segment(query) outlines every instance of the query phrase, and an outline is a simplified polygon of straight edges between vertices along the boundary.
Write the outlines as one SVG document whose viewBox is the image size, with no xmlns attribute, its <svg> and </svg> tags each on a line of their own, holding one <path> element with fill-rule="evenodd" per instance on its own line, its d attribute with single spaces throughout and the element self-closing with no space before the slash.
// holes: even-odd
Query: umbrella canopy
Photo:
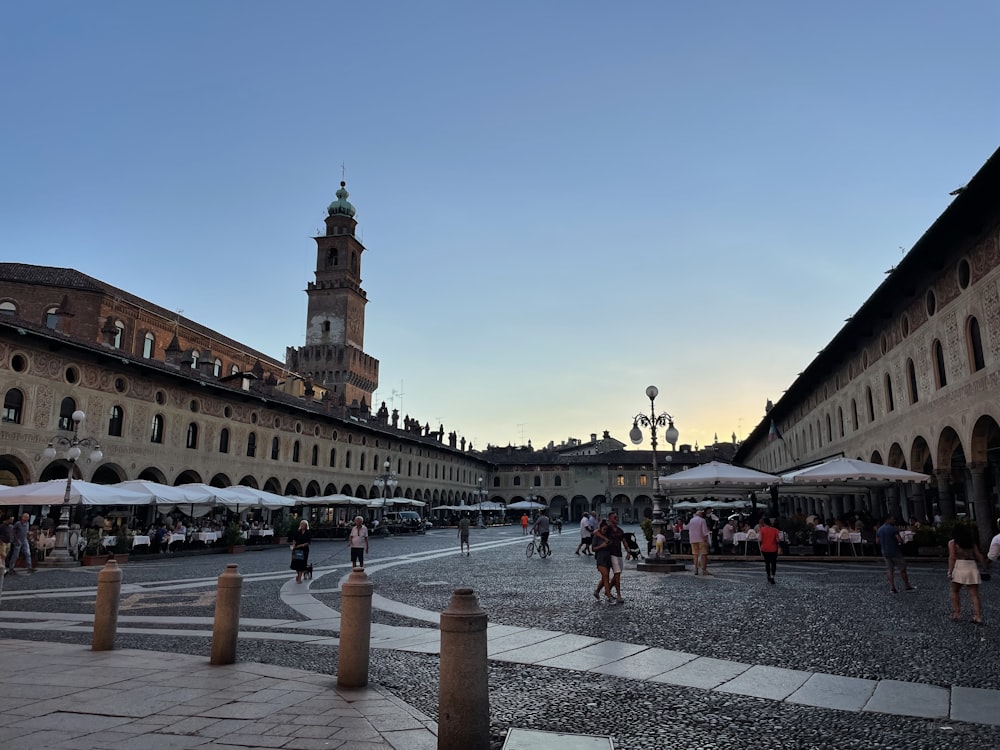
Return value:
<svg viewBox="0 0 1000 750">
<path fill-rule="evenodd" d="M 520 510 L 535 510 L 547 507 L 546 505 L 538 502 L 525 500 L 506 505 L 507 509 Z"/>
<path fill-rule="evenodd" d="M 101 485 L 79 480 L 72 480 L 69 505 L 149 505 L 156 501 L 151 493 L 122 488 L 117 485 Z M 4 488 L 0 493 L 0 505 L 10 506 L 17 505 L 64 505 L 67 479 L 55 479 L 31 484 Z"/>
<path fill-rule="evenodd" d="M 707 490 L 714 488 L 760 488 L 772 485 L 779 481 L 779 477 L 752 469 L 713 461 L 708 463 L 672 474 L 658 477 L 661 490 L 688 489 L 700 488 Z"/>
<path fill-rule="evenodd" d="M 925 474 L 849 458 L 842 457 L 781 475 L 782 484 L 834 484 L 864 486 L 877 486 L 899 481 L 908 482 L 927 482 L 931 478 Z"/>
<path fill-rule="evenodd" d="M 112 486 L 118 487 L 128 490 L 150 494 L 155 498 L 155 502 L 159 504 L 204 504 L 214 502 L 215 494 L 210 490 L 198 485 L 193 484 L 174 486 L 143 480 L 128 480 Z"/>
<path fill-rule="evenodd" d="M 325 496 L 303 497 L 294 498 L 294 505 L 321 506 L 369 506 L 369 500 L 359 498 L 339 493 Z"/>
</svg>

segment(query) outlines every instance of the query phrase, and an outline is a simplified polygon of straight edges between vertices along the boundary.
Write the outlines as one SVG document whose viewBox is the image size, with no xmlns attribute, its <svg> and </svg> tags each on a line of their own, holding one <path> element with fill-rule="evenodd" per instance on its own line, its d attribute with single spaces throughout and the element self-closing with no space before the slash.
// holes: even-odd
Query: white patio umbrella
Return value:
<svg viewBox="0 0 1000 750">
<path fill-rule="evenodd" d="M 538 502 L 525 500 L 506 505 L 507 509 L 522 510 L 535 510 L 547 507 L 546 505 Z"/>
<path fill-rule="evenodd" d="M 871 487 L 889 484 L 893 482 L 928 482 L 931 478 L 925 474 L 849 458 L 841 457 L 812 466 L 783 474 L 780 481 L 784 484 L 829 484 Z"/>
<path fill-rule="evenodd" d="M 670 490 L 685 489 L 709 491 L 713 489 L 746 489 L 767 487 L 779 482 L 779 477 L 752 469 L 713 461 L 708 463 L 672 474 L 659 476 L 659 483 L 661 490 Z"/>
<path fill-rule="evenodd" d="M 74 479 L 71 484 L 71 490 L 68 505 L 148 505 L 155 502 L 154 494 L 143 492 L 114 485 L 103 485 Z M 8 506 L 21 505 L 64 505 L 67 479 L 55 479 L 31 484 L 4 488 L 0 492 L 0 505 Z"/>
</svg>

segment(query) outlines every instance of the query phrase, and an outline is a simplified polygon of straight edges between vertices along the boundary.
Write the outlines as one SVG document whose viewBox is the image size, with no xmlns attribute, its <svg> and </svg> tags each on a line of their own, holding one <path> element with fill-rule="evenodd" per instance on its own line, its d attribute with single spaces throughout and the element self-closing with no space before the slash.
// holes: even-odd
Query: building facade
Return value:
<svg viewBox="0 0 1000 750">
<path fill-rule="evenodd" d="M 794 382 L 742 445 L 735 460 L 772 474 L 841 455 L 923 472 L 934 478 L 929 488 L 913 483 L 902 492 L 878 493 L 872 498 L 847 494 L 800 499 L 806 511 L 835 515 L 858 507 L 879 515 L 888 512 L 921 518 L 939 514 L 945 519 L 963 515 L 976 520 L 983 541 L 995 533 L 1000 477 L 1000 151 L 993 155 L 832 340 Z"/>
</svg>

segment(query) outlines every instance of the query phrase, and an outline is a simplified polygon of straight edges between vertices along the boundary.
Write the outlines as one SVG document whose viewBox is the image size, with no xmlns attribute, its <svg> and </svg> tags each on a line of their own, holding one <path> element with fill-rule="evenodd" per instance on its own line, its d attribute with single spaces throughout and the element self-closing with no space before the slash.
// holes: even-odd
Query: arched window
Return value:
<svg viewBox="0 0 1000 750">
<path fill-rule="evenodd" d="M 54 306 L 46 309 L 44 321 L 47 328 L 55 330 L 58 326 L 58 321 L 59 317 L 58 314 L 59 308 Z"/>
<path fill-rule="evenodd" d="M 142 356 L 145 358 L 153 358 L 155 351 L 155 338 L 154 333 L 148 332 L 144 334 L 143 343 L 143 352 Z"/>
<path fill-rule="evenodd" d="M 894 411 L 895 405 L 891 379 L 888 373 L 884 377 L 884 387 L 886 407 L 887 412 L 891 412 Z"/>
<path fill-rule="evenodd" d="M 15 303 L 10 301 L 0 302 L 0 314 L 8 316 L 17 317 L 18 311 Z"/>
<path fill-rule="evenodd" d="M 329 458 L 329 468 L 336 468 L 336 448 L 331 448 Z"/>
<path fill-rule="evenodd" d="M 319 451 L 318 445 L 313 445 L 311 455 L 311 466 L 318 466 L 318 449 Z"/>
<path fill-rule="evenodd" d="M 837 412 L 839 427 L 839 435 L 842 439 L 845 435 L 845 425 L 842 407 L 838 407 Z"/>
<path fill-rule="evenodd" d="M 562 476 L 556 475 L 554 479 L 554 486 L 558 487 L 562 486 L 562 481 L 561 477 Z"/>
<path fill-rule="evenodd" d="M 540 487 L 541 485 L 541 476 L 536 474 L 533 478 L 533 486 L 536 487 Z"/>
<path fill-rule="evenodd" d="M 233 374 L 238 374 L 240 371 L 239 367 L 236 363 L 231 366 L 231 370 L 230 373 Z"/>
<path fill-rule="evenodd" d="M 60 408 L 58 424 L 58 429 L 68 431 L 72 431 L 74 427 L 72 416 L 77 409 L 75 400 L 71 397 L 67 397 L 62 400 Z"/>
<path fill-rule="evenodd" d="M 216 378 L 220 376 L 222 371 L 222 362 L 220 358 L 215 358 L 213 365 L 213 374 Z"/>
<path fill-rule="evenodd" d="M 980 327 L 978 321 L 975 317 L 970 317 L 967 326 L 967 333 L 970 364 L 972 372 L 976 372 L 985 368 L 985 362 Z"/>
<path fill-rule="evenodd" d="M 230 433 L 228 428 L 223 428 L 220 433 L 219 452 L 222 453 L 229 453 Z"/>
<path fill-rule="evenodd" d="M 947 384 L 947 378 L 943 348 L 940 340 L 935 340 L 932 345 L 932 353 L 936 383 L 937 388 L 944 388 Z"/>
<path fill-rule="evenodd" d="M 292 461 L 297 464 L 300 460 L 300 443 L 297 439 L 293 444 L 292 455 Z"/>
<path fill-rule="evenodd" d="M 367 454 L 363 453 L 360 456 L 360 465 L 359 470 L 363 472 L 364 470 L 365 472 L 366 464 L 366 455 Z"/>
<path fill-rule="evenodd" d="M 198 368 L 201 355 L 199 350 L 196 349 L 191 351 L 191 368 L 196 369 Z"/>
<path fill-rule="evenodd" d="M 919 396 L 915 367 L 912 359 L 908 359 L 906 365 L 908 389 L 909 403 L 914 404 L 918 402 Z"/>
<path fill-rule="evenodd" d="M 124 336 L 125 326 L 121 320 L 115 320 L 114 325 L 115 333 L 112 342 L 113 349 L 121 349 Z"/>
<path fill-rule="evenodd" d="M 351 466 L 351 461 L 352 455 L 349 449 L 345 454 L 345 468 L 350 470 Z"/>
<path fill-rule="evenodd" d="M 496 488 L 500 487 L 500 477 L 498 476 L 494 476 L 493 479 L 493 486 Z"/>
<path fill-rule="evenodd" d="M 191 449 L 196 449 L 198 444 L 198 425 L 192 421 L 187 428 L 186 439 L 186 448 Z"/>
<path fill-rule="evenodd" d="M 513 485 L 516 486 L 520 486 L 521 484 L 521 477 L 519 476 L 515 476 L 513 480 Z"/>
<path fill-rule="evenodd" d="M 828 413 L 826 416 L 826 436 L 827 442 L 832 442 L 833 439 L 832 424 L 831 416 Z"/>
<path fill-rule="evenodd" d="M 875 417 L 873 395 L 872 391 L 870 387 L 866 387 L 866 396 L 867 412 L 868 424 L 874 422 Z"/>
<path fill-rule="evenodd" d="M 124 416 L 122 407 L 116 405 L 111 408 L 108 427 L 108 435 L 110 436 L 121 437 L 123 433 L 123 424 Z"/>
<path fill-rule="evenodd" d="M 271 447 L 271 460 L 279 460 L 280 456 L 280 440 L 276 435 L 272 440 Z"/>
<path fill-rule="evenodd" d="M 3 406 L 2 422 L 7 423 L 18 424 L 22 424 L 22 418 L 24 397 L 22 391 L 16 388 L 11 388 L 5 395 Z"/>
<path fill-rule="evenodd" d="M 852 423 L 852 430 L 857 432 L 859 425 L 859 421 L 857 405 L 856 400 L 852 399 L 851 403 Z"/>
<path fill-rule="evenodd" d="M 252 432 L 248 434 L 247 451 L 246 456 L 252 458 L 256 456 L 257 439 L 255 432 Z"/>
<path fill-rule="evenodd" d="M 150 442 L 159 444 L 163 442 L 164 426 L 164 419 L 162 415 L 157 414 L 153 416 L 151 427 L 151 435 Z"/>
</svg>

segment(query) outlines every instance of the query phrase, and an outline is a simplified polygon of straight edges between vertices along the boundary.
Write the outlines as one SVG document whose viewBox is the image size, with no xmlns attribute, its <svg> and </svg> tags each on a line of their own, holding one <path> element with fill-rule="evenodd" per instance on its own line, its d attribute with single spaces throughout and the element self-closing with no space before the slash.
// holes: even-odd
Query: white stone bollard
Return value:
<svg viewBox="0 0 1000 750">
<path fill-rule="evenodd" d="M 441 644 L 438 725 L 438 750 L 488 750 L 490 745 L 490 732 L 487 645 L 487 616 L 470 587 L 453 590 L 452 597 L 440 620 Z"/>
</svg>

